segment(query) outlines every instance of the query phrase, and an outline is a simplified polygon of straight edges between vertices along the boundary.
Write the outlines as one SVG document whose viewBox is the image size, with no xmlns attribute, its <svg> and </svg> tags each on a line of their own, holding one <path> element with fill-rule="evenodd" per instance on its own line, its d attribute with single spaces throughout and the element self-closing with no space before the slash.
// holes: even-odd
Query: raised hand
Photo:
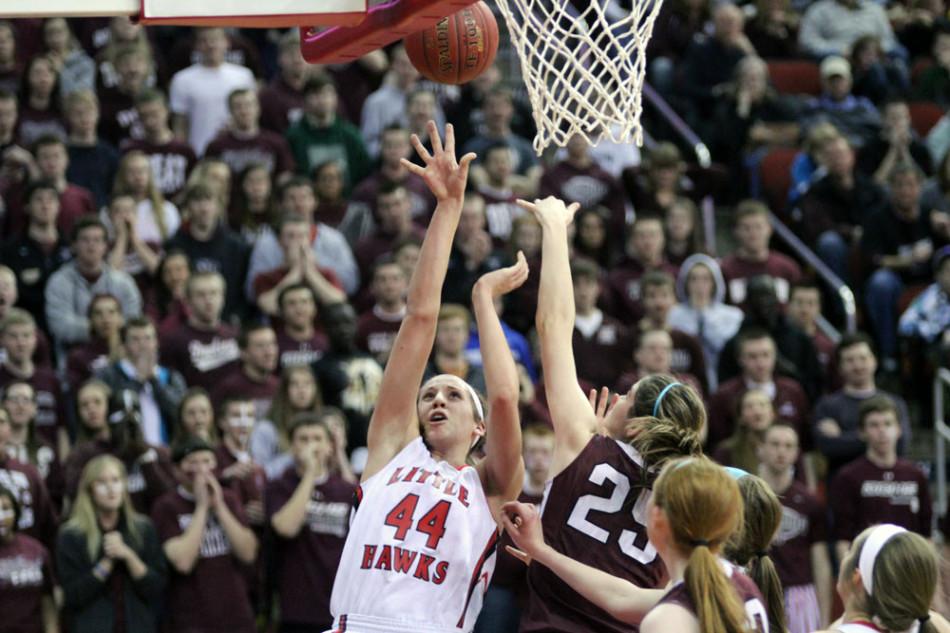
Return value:
<svg viewBox="0 0 950 633">
<path fill-rule="evenodd" d="M 531 558 L 537 558 L 537 553 L 547 546 L 544 541 L 539 511 L 535 505 L 514 501 L 503 504 L 501 518 L 503 526 L 519 550 L 508 549 L 512 554 L 527 564 Z"/>
<path fill-rule="evenodd" d="M 606 424 L 606 420 L 610 410 L 621 400 L 622 396 L 619 394 L 615 394 L 611 397 L 609 387 L 602 387 L 598 396 L 598 391 L 592 388 L 589 393 L 589 400 L 592 410 L 594 410 L 597 423 L 597 432 L 601 435 L 608 435 L 608 430 Z"/>
<path fill-rule="evenodd" d="M 519 251 L 515 265 L 495 270 L 485 274 L 479 279 L 473 292 L 480 288 L 486 289 L 494 297 L 506 294 L 520 287 L 528 279 L 529 269 L 524 253 Z"/>
<path fill-rule="evenodd" d="M 580 204 L 575 202 L 568 206 L 561 200 L 552 196 L 549 196 L 543 200 L 537 199 L 532 202 L 519 199 L 516 204 L 532 213 L 542 226 L 566 226 L 570 225 L 576 212 L 580 208 Z"/>
<path fill-rule="evenodd" d="M 451 124 L 447 124 L 444 148 L 435 121 L 428 121 L 427 130 L 433 149 L 431 156 L 417 135 L 413 134 L 410 140 L 426 167 L 422 167 L 402 158 L 402 164 L 413 173 L 423 178 L 431 191 L 438 201 L 449 200 L 461 201 L 465 191 L 470 163 L 474 160 L 475 154 L 470 152 L 457 161 L 455 154 L 455 140 L 454 129 Z"/>
</svg>

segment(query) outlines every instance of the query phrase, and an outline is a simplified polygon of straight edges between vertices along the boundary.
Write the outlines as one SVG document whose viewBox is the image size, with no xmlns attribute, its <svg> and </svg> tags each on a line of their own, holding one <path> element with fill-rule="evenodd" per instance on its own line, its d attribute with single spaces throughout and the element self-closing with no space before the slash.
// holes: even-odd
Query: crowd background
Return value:
<svg viewBox="0 0 950 633">
<path fill-rule="evenodd" d="M 942 542 L 929 491 L 931 464 L 912 448 L 933 424 L 928 385 L 950 356 L 950 15 L 942 0 L 765 0 L 744 4 L 666 0 L 648 50 L 648 80 L 710 148 L 714 165 L 701 168 L 663 119 L 645 111 L 648 147 L 574 140 L 539 157 L 532 150 L 533 120 L 507 39 L 495 66 L 461 88 L 422 81 L 399 45 L 345 65 L 309 66 L 300 55 L 297 31 L 145 28 L 125 18 L 0 20 L 0 608 L 0 631 L 153 631 L 319 631 L 330 626 L 329 595 L 365 450 L 366 430 L 434 198 L 400 160 L 413 159 L 411 133 L 427 144 L 425 122 L 453 123 L 462 151 L 478 153 L 450 261 L 429 375 L 452 372 L 484 392 L 478 343 L 470 312 L 471 287 L 482 273 L 511 263 L 520 249 L 532 267 L 528 283 L 496 305 L 520 372 L 527 473 L 523 500 L 539 501 L 554 440 L 533 340 L 542 229 L 514 200 L 552 195 L 582 205 L 573 227 L 574 350 L 582 386 L 624 392 L 645 374 L 670 373 L 701 390 L 709 408 L 707 452 L 721 462 L 762 475 L 784 502 L 783 522 L 772 551 L 790 604 L 812 586 L 825 623 L 834 609 L 832 570 L 850 541 L 868 525 L 887 520 Z M 858 332 L 838 334 L 819 327 L 819 316 L 842 328 L 842 308 L 806 263 L 773 242 L 772 212 L 858 295 Z M 486 605 L 481 631 L 514 631 L 525 579 L 517 561 L 503 557 Z M 714 200 L 719 249 L 708 253 L 699 204 Z"/>
</svg>

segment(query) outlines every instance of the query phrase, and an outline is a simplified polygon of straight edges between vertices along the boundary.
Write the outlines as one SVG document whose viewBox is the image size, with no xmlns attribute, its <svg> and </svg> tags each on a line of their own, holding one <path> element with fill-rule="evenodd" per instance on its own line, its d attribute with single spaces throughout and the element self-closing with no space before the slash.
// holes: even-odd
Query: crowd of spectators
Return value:
<svg viewBox="0 0 950 633">
<path fill-rule="evenodd" d="M 553 445 L 540 367 L 533 344 L 542 228 L 515 200 L 553 195 L 581 205 L 573 227 L 574 351 L 582 387 L 624 392 L 645 374 L 669 373 L 699 389 L 708 404 L 707 451 L 719 461 L 760 474 L 784 501 L 784 520 L 772 552 L 785 587 L 812 587 L 826 625 L 833 609 L 831 572 L 835 559 L 866 526 L 885 520 L 933 536 L 928 476 L 906 456 L 914 430 L 933 415 L 920 388 L 950 357 L 950 118 L 944 115 L 925 138 L 913 117 L 919 102 L 950 106 L 950 15 L 942 1 L 764 0 L 745 4 L 666 0 L 648 54 L 648 78 L 706 142 L 729 185 L 716 187 L 657 126 L 659 142 L 646 148 L 603 142 L 593 149 L 579 137 L 539 158 L 532 149 L 533 119 L 515 77 L 496 65 L 461 88 L 424 82 L 399 44 L 349 64 L 318 67 L 303 61 L 297 32 L 145 27 L 124 18 L 0 20 L 0 614 L 0 631 L 57 631 L 321 631 L 330 627 L 329 597 L 365 452 L 367 430 L 392 342 L 406 312 L 405 294 L 436 199 L 400 159 L 413 160 L 411 133 L 428 146 L 425 122 L 453 123 L 462 152 L 477 152 L 446 277 L 435 345 L 427 374 L 452 373 L 484 392 L 481 358 L 470 311 L 471 286 L 484 272 L 510 264 L 521 250 L 532 268 L 528 282 L 496 305 L 520 374 L 527 472 L 523 500 L 539 502 Z M 810 267 L 772 241 L 774 213 L 858 296 L 860 331 L 837 336 L 820 325 L 840 322 L 840 309 Z M 478 631 L 515 631 L 526 580 L 520 564 L 502 555 Z M 710 193 L 733 236 L 708 252 L 698 202 Z M 791 59 L 811 68 L 816 91 L 777 89 L 769 73 Z M 781 196 L 768 196 L 760 171 L 771 152 L 791 150 Z"/>
</svg>

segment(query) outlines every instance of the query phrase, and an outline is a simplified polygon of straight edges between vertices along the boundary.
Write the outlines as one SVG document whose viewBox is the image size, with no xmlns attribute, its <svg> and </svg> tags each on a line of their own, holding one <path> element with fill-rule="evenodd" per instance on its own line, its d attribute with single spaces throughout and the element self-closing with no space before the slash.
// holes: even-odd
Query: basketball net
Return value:
<svg viewBox="0 0 950 633">
<path fill-rule="evenodd" d="M 640 116 L 642 107 L 641 94 L 646 68 L 646 50 L 662 0 L 632 0 L 633 10 L 628 13 L 615 5 L 614 0 L 589 0 L 578 2 L 581 11 L 568 0 L 495 0 L 507 24 L 513 46 L 517 51 L 538 131 L 533 144 L 539 156 L 550 143 L 563 147 L 573 135 L 580 134 L 593 146 L 606 137 L 617 143 L 642 142 Z"/>
</svg>

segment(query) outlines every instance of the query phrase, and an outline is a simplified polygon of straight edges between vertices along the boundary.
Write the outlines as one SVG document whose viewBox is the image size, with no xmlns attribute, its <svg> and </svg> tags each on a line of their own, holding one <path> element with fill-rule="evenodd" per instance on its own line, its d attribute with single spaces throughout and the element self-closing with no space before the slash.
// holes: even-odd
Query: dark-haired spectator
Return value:
<svg viewBox="0 0 950 633">
<path fill-rule="evenodd" d="M 791 59 L 798 56 L 798 44 L 797 39 L 801 16 L 797 9 L 800 2 L 789 2 L 789 0 L 757 0 L 753 17 L 746 23 L 745 32 L 758 55 L 765 59 Z"/>
<path fill-rule="evenodd" d="M 304 101 L 304 115 L 286 131 L 286 136 L 292 150 L 298 173 L 310 174 L 317 165 L 331 159 L 340 160 L 344 171 L 345 189 L 347 193 L 370 172 L 370 159 L 358 129 L 337 115 L 338 95 L 336 84 L 329 76 L 320 74 L 309 78 L 303 87 Z"/>
<path fill-rule="evenodd" d="M 684 197 L 678 197 L 666 211 L 664 222 L 665 248 L 665 256 L 670 263 L 678 268 L 693 254 L 705 252 L 704 238 L 699 209 L 692 199 Z"/>
<path fill-rule="evenodd" d="M 799 34 L 799 42 L 802 52 L 814 57 L 821 58 L 830 55 L 845 55 L 860 37 L 866 35 L 874 35 L 879 38 L 885 51 L 890 53 L 898 46 L 885 11 L 881 5 L 867 0 L 818 0 L 807 7 L 801 22 Z"/>
<path fill-rule="evenodd" d="M 207 391 L 200 387 L 191 387 L 186 392 L 179 406 L 178 418 L 179 426 L 176 432 L 176 437 L 183 438 L 190 436 L 195 436 L 212 445 L 216 445 L 218 441 L 218 434 L 213 406 Z"/>
<path fill-rule="evenodd" d="M 0 388 L 15 382 L 25 382 L 29 384 L 33 392 L 31 396 L 37 407 L 34 423 L 38 434 L 62 455 L 68 453 L 69 441 L 67 431 L 68 424 L 65 418 L 65 404 L 59 379 L 51 367 L 40 367 L 35 365 L 32 360 L 36 347 L 36 337 L 37 327 L 34 318 L 25 310 L 15 308 L 8 310 L 0 324 L 0 345 L 6 352 L 5 357 L 0 367 Z"/>
<path fill-rule="evenodd" d="M 343 235 L 337 230 L 325 224 L 314 221 L 317 202 L 313 183 L 304 177 L 294 177 L 282 186 L 279 193 L 279 205 L 282 214 L 302 216 L 309 225 L 309 244 L 316 262 L 334 272 L 348 296 L 359 290 L 359 269 L 349 245 Z M 277 269 L 285 264 L 284 255 L 277 235 L 270 231 L 262 234 L 252 249 L 245 285 L 246 296 L 252 301 L 256 299 L 254 283 L 259 274 Z"/>
<path fill-rule="evenodd" d="M 236 89 L 245 88 L 253 91 L 256 87 L 254 76 L 248 68 L 231 63 L 226 60 L 228 48 L 228 37 L 223 29 L 215 27 L 205 27 L 195 33 L 196 48 L 199 53 L 199 61 L 176 73 L 172 78 L 169 90 L 169 104 L 174 115 L 173 126 L 176 137 L 187 140 L 198 155 L 203 155 L 208 144 L 226 124 L 228 119 L 227 97 Z"/>
<path fill-rule="evenodd" d="M 7 489 L 15 495 L 20 507 L 17 523 L 17 531 L 37 540 L 48 548 L 52 548 L 55 541 L 58 518 L 42 477 L 34 466 L 19 461 L 8 456 L 7 447 L 10 438 L 11 430 L 9 415 L 4 409 L 0 407 L 0 487 Z"/>
<path fill-rule="evenodd" d="M 160 343 L 160 356 L 167 364 L 183 374 L 187 385 L 198 386 L 210 390 L 219 384 L 220 380 L 232 371 L 240 355 L 236 329 L 221 322 L 226 283 L 220 273 L 214 272 L 192 273 L 187 284 L 185 298 L 188 305 L 188 320 L 177 330 L 167 332 Z"/>
<path fill-rule="evenodd" d="M 406 296 L 409 280 L 402 268 L 391 257 L 378 260 L 373 270 L 370 290 L 375 303 L 360 315 L 357 330 L 357 339 L 359 348 L 373 355 L 381 365 L 385 366 L 397 333 L 406 314 Z"/>
<path fill-rule="evenodd" d="M 18 304 L 17 275 L 7 266 L 0 264 L 0 322 L 4 318 L 9 310 Z M 37 344 L 32 360 L 37 366 L 46 367 L 52 367 L 50 345 L 48 339 L 43 330 L 38 328 L 36 332 Z M 0 363 L 5 359 L 5 352 L 0 348 Z"/>
<path fill-rule="evenodd" d="M 252 324 L 244 327 L 237 338 L 240 351 L 240 365 L 220 379 L 211 391 L 212 400 L 219 408 L 227 399 L 240 398 L 250 400 L 254 403 L 257 419 L 263 419 L 270 408 L 271 402 L 277 391 L 279 381 L 276 375 L 278 367 L 279 353 L 275 331 L 268 325 Z"/>
<path fill-rule="evenodd" d="M 303 284 L 312 290 L 319 303 L 324 304 L 345 300 L 345 295 L 334 271 L 330 268 L 321 266 L 317 263 L 316 256 L 310 245 L 310 224 L 304 216 L 293 214 L 285 214 L 275 226 L 284 264 L 276 268 L 258 273 L 253 280 L 253 288 L 257 306 L 264 314 L 273 316 L 279 313 L 279 298 L 282 291 L 292 285 Z"/>
<path fill-rule="evenodd" d="M 625 183 L 634 208 L 638 215 L 647 214 L 664 215 L 669 208 L 680 197 L 689 193 L 688 189 L 693 184 L 685 177 L 686 165 L 678 148 L 672 142 L 660 142 L 648 151 L 640 169 L 625 170 Z"/>
<path fill-rule="evenodd" d="M 755 388 L 764 391 L 771 399 L 779 419 L 791 424 L 804 440 L 806 434 L 810 403 L 805 391 L 797 381 L 776 373 L 777 351 L 776 345 L 770 334 L 764 330 L 750 328 L 738 335 L 738 340 L 735 346 L 738 363 L 742 374 L 720 383 L 719 389 L 709 399 L 708 412 L 709 416 L 707 446 L 714 446 L 730 435 L 734 428 L 736 405 L 741 394 L 747 390 Z"/>
<path fill-rule="evenodd" d="M 155 528 L 147 517 L 137 513 L 130 502 L 129 484 L 124 465 L 114 457 L 104 455 L 91 460 L 84 470 L 70 518 L 59 532 L 56 549 L 57 565 L 63 590 L 64 616 L 71 632 L 86 633 L 121 628 L 130 633 L 154 633 L 157 629 L 158 609 L 166 579 L 166 563 Z"/>
<path fill-rule="evenodd" d="M 863 35 L 851 45 L 850 56 L 854 77 L 853 95 L 860 97 L 865 97 L 878 106 L 886 101 L 889 96 L 908 93 L 910 86 L 906 69 L 902 61 L 896 62 L 884 54 L 880 39 L 874 35 Z"/>
<path fill-rule="evenodd" d="M 237 175 L 235 190 L 228 213 L 229 228 L 241 235 L 250 248 L 266 232 L 271 230 L 277 219 L 278 212 L 274 194 L 274 177 L 264 165 L 252 163 Z"/>
<path fill-rule="evenodd" d="M 59 633 L 59 616 L 54 595 L 56 581 L 50 550 L 34 538 L 20 532 L 18 523 L 23 511 L 16 492 L 0 484 L 0 609 L 4 614 L 4 628 L 14 631 L 42 631 L 46 633 Z"/>
<path fill-rule="evenodd" d="M 503 266 L 503 252 L 495 249 L 491 237 L 486 229 L 486 203 L 484 198 L 476 192 L 468 191 L 465 195 L 462 206 L 460 218 L 449 257 L 448 268 L 442 290 L 442 302 L 468 305 L 471 300 L 472 287 L 479 277 L 489 271 Z M 412 275 L 412 270 L 404 267 L 408 279 Z"/>
<path fill-rule="evenodd" d="M 53 443 L 41 436 L 37 428 L 37 418 L 38 412 L 37 393 L 29 381 L 19 379 L 15 379 L 2 387 L 0 404 L 8 413 L 11 427 L 6 449 L 8 456 L 27 464 L 34 466 L 43 478 L 55 508 L 61 507 L 64 491 L 64 472 Z"/>
<path fill-rule="evenodd" d="M 167 332 L 172 331 L 187 321 L 188 315 L 187 310 L 186 293 L 187 283 L 192 271 L 189 257 L 181 250 L 174 249 L 167 252 L 160 262 L 155 277 L 155 281 L 146 302 L 145 313 L 156 325 L 160 336 Z"/>
<path fill-rule="evenodd" d="M 222 216 L 221 202 L 211 187 L 198 183 L 187 190 L 184 197 L 183 210 L 188 219 L 165 244 L 165 251 L 179 250 L 186 254 L 190 262 L 191 269 L 197 272 L 217 272 L 229 281 L 222 314 L 229 320 L 243 315 L 245 311 L 245 302 L 242 294 L 241 283 L 248 271 L 248 245 L 228 228 Z"/>
<path fill-rule="evenodd" d="M 114 85 L 101 87 L 97 91 L 101 105 L 100 132 L 105 140 L 118 147 L 124 147 L 127 142 L 143 139 L 145 131 L 137 104 L 140 98 L 149 90 L 149 78 L 153 71 L 153 59 L 148 47 L 138 44 L 128 43 L 116 47 L 112 55 L 115 77 L 110 82 Z"/>
<path fill-rule="evenodd" d="M 572 256 L 590 260 L 605 270 L 609 269 L 616 260 L 615 240 L 609 235 L 608 226 L 610 219 L 608 210 L 603 208 L 579 209 L 574 220 L 576 229 L 574 234 Z M 669 253 L 669 240 L 667 240 L 667 250 Z"/>
<path fill-rule="evenodd" d="M 910 110 L 906 101 L 898 98 L 892 98 L 882 105 L 882 124 L 879 136 L 866 144 L 859 152 L 857 164 L 857 168 L 865 174 L 872 176 L 879 185 L 886 186 L 895 167 L 902 165 L 913 165 L 928 176 L 933 173 L 932 160 L 926 145 L 919 139 L 911 126 Z"/>
<path fill-rule="evenodd" d="M 65 141 L 67 134 L 60 107 L 59 77 L 56 64 L 49 56 L 38 55 L 29 60 L 22 73 L 19 95 L 19 112 L 17 136 L 19 144 L 29 147 L 40 138 L 49 135 Z"/>
<path fill-rule="evenodd" d="M 0 20 L 0 92 L 5 92 L 16 95 L 21 69 L 17 59 L 17 51 L 16 32 L 12 23 L 8 19 Z M 0 150 L 3 149 L 2 140 L 0 140 Z"/>
<path fill-rule="evenodd" d="M 18 281 L 19 293 L 18 306 L 38 316 L 40 327 L 49 333 L 45 309 L 45 289 L 52 274 L 72 258 L 68 237 L 60 232 L 56 225 L 60 207 L 59 196 L 56 186 L 47 181 L 36 181 L 27 187 L 24 199 L 26 204 L 27 222 L 26 230 L 21 234 L 10 232 L 11 238 L 0 247 L 0 260 L 14 272 Z"/>
<path fill-rule="evenodd" d="M 171 629 L 180 631 L 197 630 L 212 632 L 252 633 L 256 630 L 254 617 L 248 597 L 244 569 L 257 559 L 258 541 L 250 529 L 239 501 L 230 490 L 224 490 L 215 477 L 216 458 L 212 447 L 201 439 L 189 437 L 175 449 L 175 460 L 182 475 L 182 487 L 166 494 L 155 505 L 151 513 L 171 569 L 165 606 Z"/>
<path fill-rule="evenodd" d="M 936 346 L 938 349 L 930 349 L 930 359 L 941 362 L 940 356 L 950 344 L 950 246 L 945 246 L 936 253 L 933 266 L 934 280 L 921 294 L 917 296 L 901 317 L 899 323 L 899 331 L 901 336 L 913 339 L 928 346 Z"/>
<path fill-rule="evenodd" d="M 929 538 L 932 531 L 932 508 L 928 478 L 917 465 L 898 457 L 897 445 L 902 433 L 897 410 L 892 400 L 883 395 L 864 400 L 858 411 L 859 434 L 867 445 L 865 453 L 842 468 L 831 483 L 829 498 L 833 500 L 834 532 L 835 546 L 839 559 L 844 557 L 852 541 L 867 527 L 881 523 L 895 524 Z"/>
<path fill-rule="evenodd" d="M 217 463 L 215 473 L 224 488 L 229 489 L 237 496 L 246 514 L 249 523 L 257 528 L 265 524 L 264 490 L 266 483 L 266 475 L 262 466 L 255 463 L 250 452 L 250 439 L 257 421 L 260 417 L 256 414 L 254 399 L 241 394 L 225 398 L 219 408 L 217 423 L 222 439 L 215 452 Z"/>
<path fill-rule="evenodd" d="M 606 298 L 610 313 L 622 321 L 637 321 L 643 317 L 643 312 L 640 279 L 645 273 L 654 270 L 664 271 L 672 275 L 676 275 L 676 268 L 666 261 L 664 254 L 664 235 L 662 219 L 658 216 L 643 214 L 638 216 L 628 230 L 624 258 L 608 272 L 607 281 L 610 295 Z"/>
<path fill-rule="evenodd" d="M 688 373 L 674 373 L 672 368 L 673 350 L 673 341 L 667 329 L 647 329 L 641 331 L 637 334 L 632 356 L 634 369 L 621 374 L 617 379 L 613 389 L 618 393 L 627 394 L 638 381 L 647 376 L 658 374 L 673 375 L 677 381 L 690 386 L 699 393 L 703 392 L 699 381 L 696 376 Z"/>
<path fill-rule="evenodd" d="M 851 64 L 843 57 L 835 55 L 823 59 L 820 66 L 822 94 L 809 100 L 804 110 L 802 123 L 807 129 L 820 122 L 831 122 L 841 134 L 847 137 L 852 146 L 860 148 L 878 136 L 880 129 L 880 115 L 872 102 L 866 98 L 854 95 L 852 91 L 853 83 Z M 818 0 L 822 3 L 837 3 L 841 0 Z"/>
<path fill-rule="evenodd" d="M 97 130 L 99 119 L 99 100 L 91 90 L 81 90 L 71 93 L 64 101 L 65 115 L 69 130 L 68 145 L 68 167 L 65 175 L 67 180 L 91 192 L 97 209 L 107 204 L 118 167 L 119 156 L 115 147 L 99 137 Z"/>
<path fill-rule="evenodd" d="M 278 72 L 267 86 L 262 87 L 259 94 L 261 110 L 261 127 L 283 135 L 291 124 L 297 122 L 302 115 L 304 106 L 303 87 L 313 69 L 303 58 L 300 48 L 300 36 L 297 30 L 291 29 L 280 38 L 277 45 L 278 51 L 277 56 Z"/>
<path fill-rule="evenodd" d="M 33 151 L 35 155 L 37 177 L 51 182 L 55 185 L 60 197 L 60 211 L 57 222 L 59 230 L 68 235 L 80 217 L 96 211 L 96 204 L 92 193 L 87 189 L 67 181 L 67 171 L 69 167 L 69 156 L 67 147 L 63 140 L 57 137 L 44 136 L 36 140 Z"/>
<path fill-rule="evenodd" d="M 950 106 L 950 25 L 941 25 L 936 31 L 933 42 L 932 55 L 935 63 L 922 72 L 915 82 L 914 97 L 921 100 L 934 102 L 945 108 Z"/>
<path fill-rule="evenodd" d="M 829 480 L 841 466 L 858 457 L 865 450 L 865 443 L 860 434 L 859 409 L 862 403 L 872 397 L 882 395 L 891 399 L 897 410 L 903 437 L 899 443 L 899 452 L 903 453 L 910 440 L 911 429 L 907 405 L 901 397 L 878 388 L 875 379 L 877 361 L 871 341 L 865 334 L 846 335 L 836 347 L 836 363 L 842 384 L 842 388 L 817 400 L 813 415 L 814 446 L 827 458 Z"/>
<path fill-rule="evenodd" d="M 834 364 L 835 356 L 835 343 L 818 325 L 818 319 L 821 315 L 822 309 L 822 301 L 821 290 L 815 281 L 805 281 L 792 285 L 791 294 L 786 310 L 786 321 L 803 332 L 810 337 L 825 379 L 824 387 L 834 383 L 837 378 Z"/>
<path fill-rule="evenodd" d="M 117 298 L 111 295 L 104 294 L 93 297 L 89 304 L 88 315 L 90 332 L 88 341 L 77 345 L 70 349 L 66 363 L 66 375 L 68 387 L 73 391 L 94 374 L 104 369 L 114 360 L 118 359 L 122 352 L 121 332 L 125 322 L 121 306 Z"/>
<path fill-rule="evenodd" d="M 140 137 L 127 140 L 121 148 L 125 151 L 141 151 L 148 157 L 153 171 L 154 182 L 161 194 L 170 199 L 175 199 L 185 189 L 188 175 L 196 164 L 197 160 L 194 150 L 184 141 L 176 139 L 169 124 L 169 112 L 165 97 L 160 91 L 149 89 L 143 91 L 135 98 L 134 109 L 142 130 Z"/>
<path fill-rule="evenodd" d="M 106 263 L 107 235 L 106 228 L 98 218 L 86 216 L 77 221 L 72 233 L 72 246 L 75 258 L 64 265 L 50 277 L 45 290 L 45 306 L 48 325 L 57 343 L 64 346 L 87 341 L 89 337 L 88 305 L 96 294 L 111 294 L 118 299 L 126 317 L 141 315 L 142 299 L 134 280 L 126 273 L 113 269 Z"/>
<path fill-rule="evenodd" d="M 770 249 L 772 230 L 768 207 L 761 202 L 753 200 L 744 200 L 736 207 L 733 218 L 733 231 L 736 241 L 736 247 L 733 253 L 722 258 L 721 270 L 726 282 L 729 300 L 734 305 L 741 306 L 746 303 L 748 282 L 751 278 L 760 275 L 768 275 L 774 279 L 776 293 L 780 303 L 784 305 L 788 302 L 790 286 L 801 279 L 801 270 L 798 264 L 787 256 Z"/>
<path fill-rule="evenodd" d="M 513 173 L 511 147 L 500 143 L 486 147 L 480 156 L 482 176 L 474 189 L 485 201 L 485 213 L 488 231 L 497 246 L 502 246 L 509 241 L 514 221 L 526 212 L 515 203 L 519 197 L 518 188 L 522 188 L 522 195 L 528 198 L 529 194 L 524 192 L 524 183 L 518 184 L 518 177 Z"/>
<path fill-rule="evenodd" d="M 329 598 L 348 530 L 348 522 L 355 486 L 334 472 L 333 461 L 336 451 L 335 440 L 327 425 L 313 414 L 299 414 L 291 422 L 288 433 L 294 464 L 267 486 L 267 514 L 270 525 L 276 535 L 277 575 L 277 591 L 280 598 L 281 630 L 321 630 L 333 624 Z"/>
<path fill-rule="evenodd" d="M 920 204 L 921 176 L 915 167 L 908 165 L 895 168 L 890 177 L 890 202 L 887 207 L 866 218 L 862 233 L 861 252 L 872 272 L 865 285 L 865 299 L 868 310 L 868 318 L 881 352 L 883 369 L 890 371 L 896 370 L 898 302 L 906 284 L 927 282 L 930 278 L 930 266 L 934 248 L 933 235 L 928 214 L 923 211 Z"/>
<path fill-rule="evenodd" d="M 874 170 L 867 174 L 856 168 L 855 153 L 847 138 L 839 136 L 830 139 L 823 144 L 819 152 L 825 174 L 809 187 L 800 204 L 802 215 L 802 234 L 818 255 L 842 280 L 851 279 L 849 261 L 850 251 L 859 241 L 863 222 L 866 217 L 875 213 L 886 205 L 886 193 L 873 178 Z"/>
<path fill-rule="evenodd" d="M 315 217 L 318 221 L 333 227 L 339 227 L 343 219 L 347 216 L 350 205 L 348 199 L 343 195 L 344 187 L 342 167 L 339 162 L 331 160 L 317 165 L 313 171 L 314 189 L 318 204 Z"/>
<path fill-rule="evenodd" d="M 279 365 L 283 370 L 288 367 L 302 365 L 309 366 L 320 358 L 330 346 L 325 334 L 316 328 L 316 322 L 319 310 L 317 297 L 311 287 L 302 283 L 289 285 L 281 290 L 277 298 L 279 320 L 275 325 L 279 355 Z M 329 301 L 321 305 L 327 305 L 334 302 Z"/>
<path fill-rule="evenodd" d="M 476 161 L 484 160 L 488 146 L 502 144 L 507 146 L 511 153 L 511 167 L 514 173 L 526 178 L 529 187 L 537 182 L 541 171 L 538 158 L 530 142 L 513 131 L 512 127 L 515 111 L 513 94 L 506 88 L 500 86 L 494 88 L 485 95 L 482 110 L 484 118 L 484 127 L 463 145 L 463 153 L 474 152 L 478 157 Z M 477 169 L 473 169 L 472 177 L 475 182 L 482 180 Z"/>
<path fill-rule="evenodd" d="M 376 214 L 377 223 L 374 229 L 355 244 L 353 252 L 360 269 L 364 288 L 368 285 L 375 264 L 380 257 L 391 252 L 395 244 L 409 237 L 421 238 L 425 230 L 412 222 L 410 198 L 406 189 L 398 185 L 393 185 L 379 190 L 377 195 Z"/>
<path fill-rule="evenodd" d="M 205 152 L 206 156 L 219 158 L 227 164 L 233 174 L 239 174 L 251 164 L 262 164 L 279 180 L 291 175 L 294 168 L 293 160 L 288 143 L 284 137 L 268 130 L 260 129 L 260 105 L 257 94 L 253 88 L 243 87 L 231 92 L 226 99 L 229 113 L 228 125 L 208 145 Z"/>
<path fill-rule="evenodd" d="M 131 391 L 138 394 L 143 439 L 148 443 L 155 445 L 167 445 L 171 443 L 174 431 L 177 425 L 176 412 L 186 389 L 186 384 L 182 375 L 173 368 L 159 364 L 157 331 L 153 323 L 144 316 L 128 320 L 122 329 L 123 356 L 98 373 L 98 377 L 116 393 Z"/>
</svg>

